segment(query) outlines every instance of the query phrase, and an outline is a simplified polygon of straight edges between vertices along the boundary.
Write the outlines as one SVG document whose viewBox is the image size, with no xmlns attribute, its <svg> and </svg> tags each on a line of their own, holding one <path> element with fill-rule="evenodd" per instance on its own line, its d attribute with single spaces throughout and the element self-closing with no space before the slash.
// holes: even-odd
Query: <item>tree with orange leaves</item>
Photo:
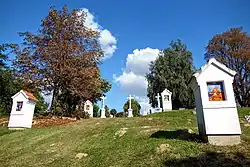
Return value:
<svg viewBox="0 0 250 167">
<path fill-rule="evenodd" d="M 104 54 L 98 41 L 99 36 L 99 32 L 92 30 L 85 26 L 86 14 L 88 14 L 81 10 L 72 10 L 71 13 L 65 5 L 62 10 L 58 10 L 52 7 L 47 17 L 42 20 L 41 28 L 36 34 L 28 32 L 20 33 L 20 36 L 23 37 L 23 41 L 22 46 L 15 49 L 17 56 L 14 62 L 15 71 L 15 75 L 24 81 L 28 87 L 34 86 L 41 89 L 43 91 L 53 92 L 52 108 L 53 112 L 58 106 L 64 114 L 71 115 L 77 108 L 77 106 L 81 106 L 83 101 L 88 100 L 96 101 L 106 92 L 111 88 L 111 85 L 105 80 L 101 78 L 99 68 L 100 60 Z"/>
<path fill-rule="evenodd" d="M 233 85 L 236 98 L 237 102 L 242 106 L 250 106 L 250 36 L 245 32 L 244 32 L 242 28 L 233 28 L 229 30 L 220 34 L 215 35 L 209 42 L 206 48 L 207 52 L 205 54 L 205 59 L 207 60 L 213 57 L 224 64 L 231 69 L 236 71 L 237 73 L 235 77 Z"/>
</svg>

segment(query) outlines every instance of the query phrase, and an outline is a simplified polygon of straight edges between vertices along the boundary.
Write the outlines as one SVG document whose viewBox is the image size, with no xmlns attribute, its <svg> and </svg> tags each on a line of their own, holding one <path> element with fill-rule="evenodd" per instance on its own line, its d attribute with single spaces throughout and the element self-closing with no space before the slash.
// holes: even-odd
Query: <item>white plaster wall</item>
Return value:
<svg viewBox="0 0 250 167">
<path fill-rule="evenodd" d="M 203 109 L 205 122 L 206 134 L 241 134 L 240 124 L 239 122 L 237 110 L 236 108 L 216 108 L 214 109 Z"/>
<path fill-rule="evenodd" d="M 21 93 L 13 99 L 12 110 L 10 114 L 9 122 L 8 127 L 19 128 L 25 127 L 26 128 L 31 128 L 32 124 L 32 121 L 35 107 L 35 103 L 33 102 L 29 103 L 29 100 Z M 23 106 L 21 110 L 22 111 L 16 111 L 17 102 L 19 101 L 23 101 Z"/>
<path fill-rule="evenodd" d="M 26 110 L 27 114 L 26 112 L 25 115 L 26 121 L 24 122 L 24 126 L 27 127 L 31 128 L 32 124 L 33 117 L 35 108 L 35 103 L 31 101 L 29 101 L 25 104 L 27 104 L 26 106 Z"/>
<path fill-rule="evenodd" d="M 201 73 L 197 80 L 200 87 L 200 98 L 202 102 L 202 110 L 201 115 L 196 117 L 201 121 L 198 122 L 202 122 L 202 116 L 204 120 L 206 134 L 241 134 L 240 125 L 235 100 L 232 84 L 233 82 L 233 77 L 229 75 L 223 71 L 212 65 L 210 65 L 206 70 Z M 224 85 L 224 90 L 226 101 L 209 101 L 208 93 L 207 82 L 216 82 L 218 81 L 223 81 Z M 197 91 L 194 97 L 198 98 L 196 103 L 198 111 L 200 106 L 197 103 L 199 104 L 199 96 Z"/>
<path fill-rule="evenodd" d="M 172 99 L 171 94 L 165 91 L 164 90 L 161 94 L 163 107 L 163 111 L 167 111 L 172 110 Z M 169 101 L 164 101 L 164 95 L 169 95 Z"/>
</svg>

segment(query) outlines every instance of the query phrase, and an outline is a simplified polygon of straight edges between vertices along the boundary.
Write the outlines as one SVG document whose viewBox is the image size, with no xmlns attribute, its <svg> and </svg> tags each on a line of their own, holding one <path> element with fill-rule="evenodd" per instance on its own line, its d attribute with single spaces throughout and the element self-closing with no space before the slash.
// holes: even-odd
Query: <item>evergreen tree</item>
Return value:
<svg viewBox="0 0 250 167">
<path fill-rule="evenodd" d="M 155 97 L 158 93 L 160 93 L 166 88 L 172 92 L 172 104 L 174 109 L 183 108 L 181 107 L 190 108 L 194 107 L 194 99 L 192 89 L 187 85 L 194 71 L 192 53 L 188 50 L 186 45 L 180 40 L 171 42 L 168 48 L 161 52 L 156 60 L 150 64 L 149 72 L 146 76 L 148 83 L 148 93 L 147 95 L 153 107 L 157 107 L 157 101 Z"/>
</svg>

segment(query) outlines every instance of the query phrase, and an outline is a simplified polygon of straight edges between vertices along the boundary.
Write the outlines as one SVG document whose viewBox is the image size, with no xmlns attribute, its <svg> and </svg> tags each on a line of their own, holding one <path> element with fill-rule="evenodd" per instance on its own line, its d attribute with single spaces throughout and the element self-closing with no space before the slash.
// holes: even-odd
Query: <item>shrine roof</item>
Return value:
<svg viewBox="0 0 250 167">
<path fill-rule="evenodd" d="M 216 67 L 230 75 L 234 76 L 236 73 L 236 72 L 227 67 L 223 64 L 219 62 L 214 58 L 210 58 L 212 59 L 208 59 L 210 60 L 204 65 L 194 74 L 193 73 L 193 77 L 197 78 L 198 77 L 211 65 L 217 66 Z"/>
<path fill-rule="evenodd" d="M 164 89 L 162 93 L 165 92 L 170 93 L 168 94 L 172 94 L 172 92 L 167 89 Z"/>
<path fill-rule="evenodd" d="M 29 92 L 24 90 L 25 91 L 23 91 L 28 98 L 29 100 L 38 101 L 38 100 L 33 94 Z"/>
<path fill-rule="evenodd" d="M 20 91 L 13 96 L 11 97 L 14 98 L 20 94 L 21 93 L 24 95 L 22 96 L 26 96 L 24 97 L 32 101 L 38 101 L 38 99 L 31 93 L 25 90 L 22 90 Z"/>
</svg>

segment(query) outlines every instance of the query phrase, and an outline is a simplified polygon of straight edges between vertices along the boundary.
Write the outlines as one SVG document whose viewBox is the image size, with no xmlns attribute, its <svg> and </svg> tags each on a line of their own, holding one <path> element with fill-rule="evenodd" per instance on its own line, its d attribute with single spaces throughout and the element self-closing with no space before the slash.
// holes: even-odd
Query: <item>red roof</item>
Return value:
<svg viewBox="0 0 250 167">
<path fill-rule="evenodd" d="M 38 100 L 33 94 L 29 92 L 24 90 L 23 92 L 26 94 L 26 97 L 27 95 L 29 100 L 38 101 Z"/>
</svg>

